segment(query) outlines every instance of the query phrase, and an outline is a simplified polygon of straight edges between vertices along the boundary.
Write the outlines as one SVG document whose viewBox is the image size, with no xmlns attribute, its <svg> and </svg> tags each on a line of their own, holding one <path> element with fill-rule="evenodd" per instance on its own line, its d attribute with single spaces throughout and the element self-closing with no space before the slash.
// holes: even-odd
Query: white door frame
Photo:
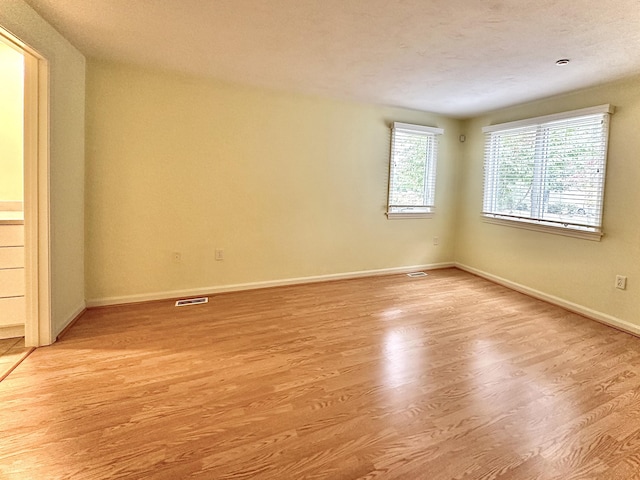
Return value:
<svg viewBox="0 0 640 480">
<path fill-rule="evenodd" d="M 36 346 L 48 345 L 54 342 L 51 317 L 50 245 L 49 176 L 49 70 L 47 60 L 41 55 L 18 38 L 0 26 L 0 41 L 14 48 L 24 55 L 25 65 L 24 90 L 24 204 L 25 226 L 25 299 L 26 305 L 25 342 L 26 346 Z"/>
</svg>

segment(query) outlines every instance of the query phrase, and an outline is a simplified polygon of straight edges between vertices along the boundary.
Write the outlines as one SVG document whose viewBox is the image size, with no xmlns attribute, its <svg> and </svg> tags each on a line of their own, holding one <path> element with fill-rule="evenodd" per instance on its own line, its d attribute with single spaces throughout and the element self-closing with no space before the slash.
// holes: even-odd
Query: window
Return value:
<svg viewBox="0 0 640 480">
<path fill-rule="evenodd" d="M 609 114 L 614 111 L 608 104 L 596 107 L 515 122 L 485 127 L 485 167 L 483 217 L 497 222 L 594 239 L 599 239 L 602 233 L 602 215 L 608 136 Z"/>
<path fill-rule="evenodd" d="M 395 122 L 392 127 L 392 139 L 390 161 L 388 205 L 387 218 L 406 218 L 429 217 L 433 214 L 434 206 L 436 165 L 437 159 L 437 135 L 442 134 L 445 130 L 437 128 Z"/>
</svg>

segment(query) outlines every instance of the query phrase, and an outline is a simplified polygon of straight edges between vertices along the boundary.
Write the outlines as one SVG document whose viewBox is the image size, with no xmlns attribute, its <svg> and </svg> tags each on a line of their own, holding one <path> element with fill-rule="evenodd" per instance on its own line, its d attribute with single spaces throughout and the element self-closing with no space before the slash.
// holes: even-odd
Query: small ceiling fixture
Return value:
<svg viewBox="0 0 640 480">
<path fill-rule="evenodd" d="M 570 60 L 566 58 L 562 58 L 564 59 L 560 59 L 555 62 L 557 66 L 562 66 L 566 65 L 570 63 Z"/>
</svg>

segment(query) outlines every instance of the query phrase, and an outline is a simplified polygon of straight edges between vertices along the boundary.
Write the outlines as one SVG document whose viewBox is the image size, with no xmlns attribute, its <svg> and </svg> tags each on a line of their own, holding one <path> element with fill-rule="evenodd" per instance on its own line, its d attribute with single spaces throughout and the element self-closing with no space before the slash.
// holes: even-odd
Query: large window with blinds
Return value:
<svg viewBox="0 0 640 480">
<path fill-rule="evenodd" d="M 444 129 L 395 122 L 392 127 L 392 134 L 389 175 L 389 186 L 387 216 L 391 218 L 405 218 L 428 217 L 434 213 L 437 152 L 437 136 L 444 133 Z"/>
<path fill-rule="evenodd" d="M 602 217 L 607 154 L 609 117 L 613 110 L 608 104 L 596 107 L 515 122 L 485 127 L 485 152 L 483 216 L 490 219 L 523 224 L 528 227 L 537 226 L 559 233 L 575 234 L 589 238 L 600 238 L 602 231 Z"/>
</svg>

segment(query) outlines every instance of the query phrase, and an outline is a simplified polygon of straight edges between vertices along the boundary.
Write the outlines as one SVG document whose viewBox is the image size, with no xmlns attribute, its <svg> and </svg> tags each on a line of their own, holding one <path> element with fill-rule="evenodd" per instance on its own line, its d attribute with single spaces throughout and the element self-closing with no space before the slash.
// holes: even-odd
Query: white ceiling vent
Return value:
<svg viewBox="0 0 640 480">
<path fill-rule="evenodd" d="M 176 307 L 192 305 L 208 303 L 208 297 L 200 297 L 198 298 L 184 299 L 176 301 L 175 305 Z"/>
<path fill-rule="evenodd" d="M 428 275 L 427 273 L 423 272 L 411 272 L 413 273 L 408 273 L 407 276 L 412 278 L 417 277 L 424 277 Z"/>
</svg>

